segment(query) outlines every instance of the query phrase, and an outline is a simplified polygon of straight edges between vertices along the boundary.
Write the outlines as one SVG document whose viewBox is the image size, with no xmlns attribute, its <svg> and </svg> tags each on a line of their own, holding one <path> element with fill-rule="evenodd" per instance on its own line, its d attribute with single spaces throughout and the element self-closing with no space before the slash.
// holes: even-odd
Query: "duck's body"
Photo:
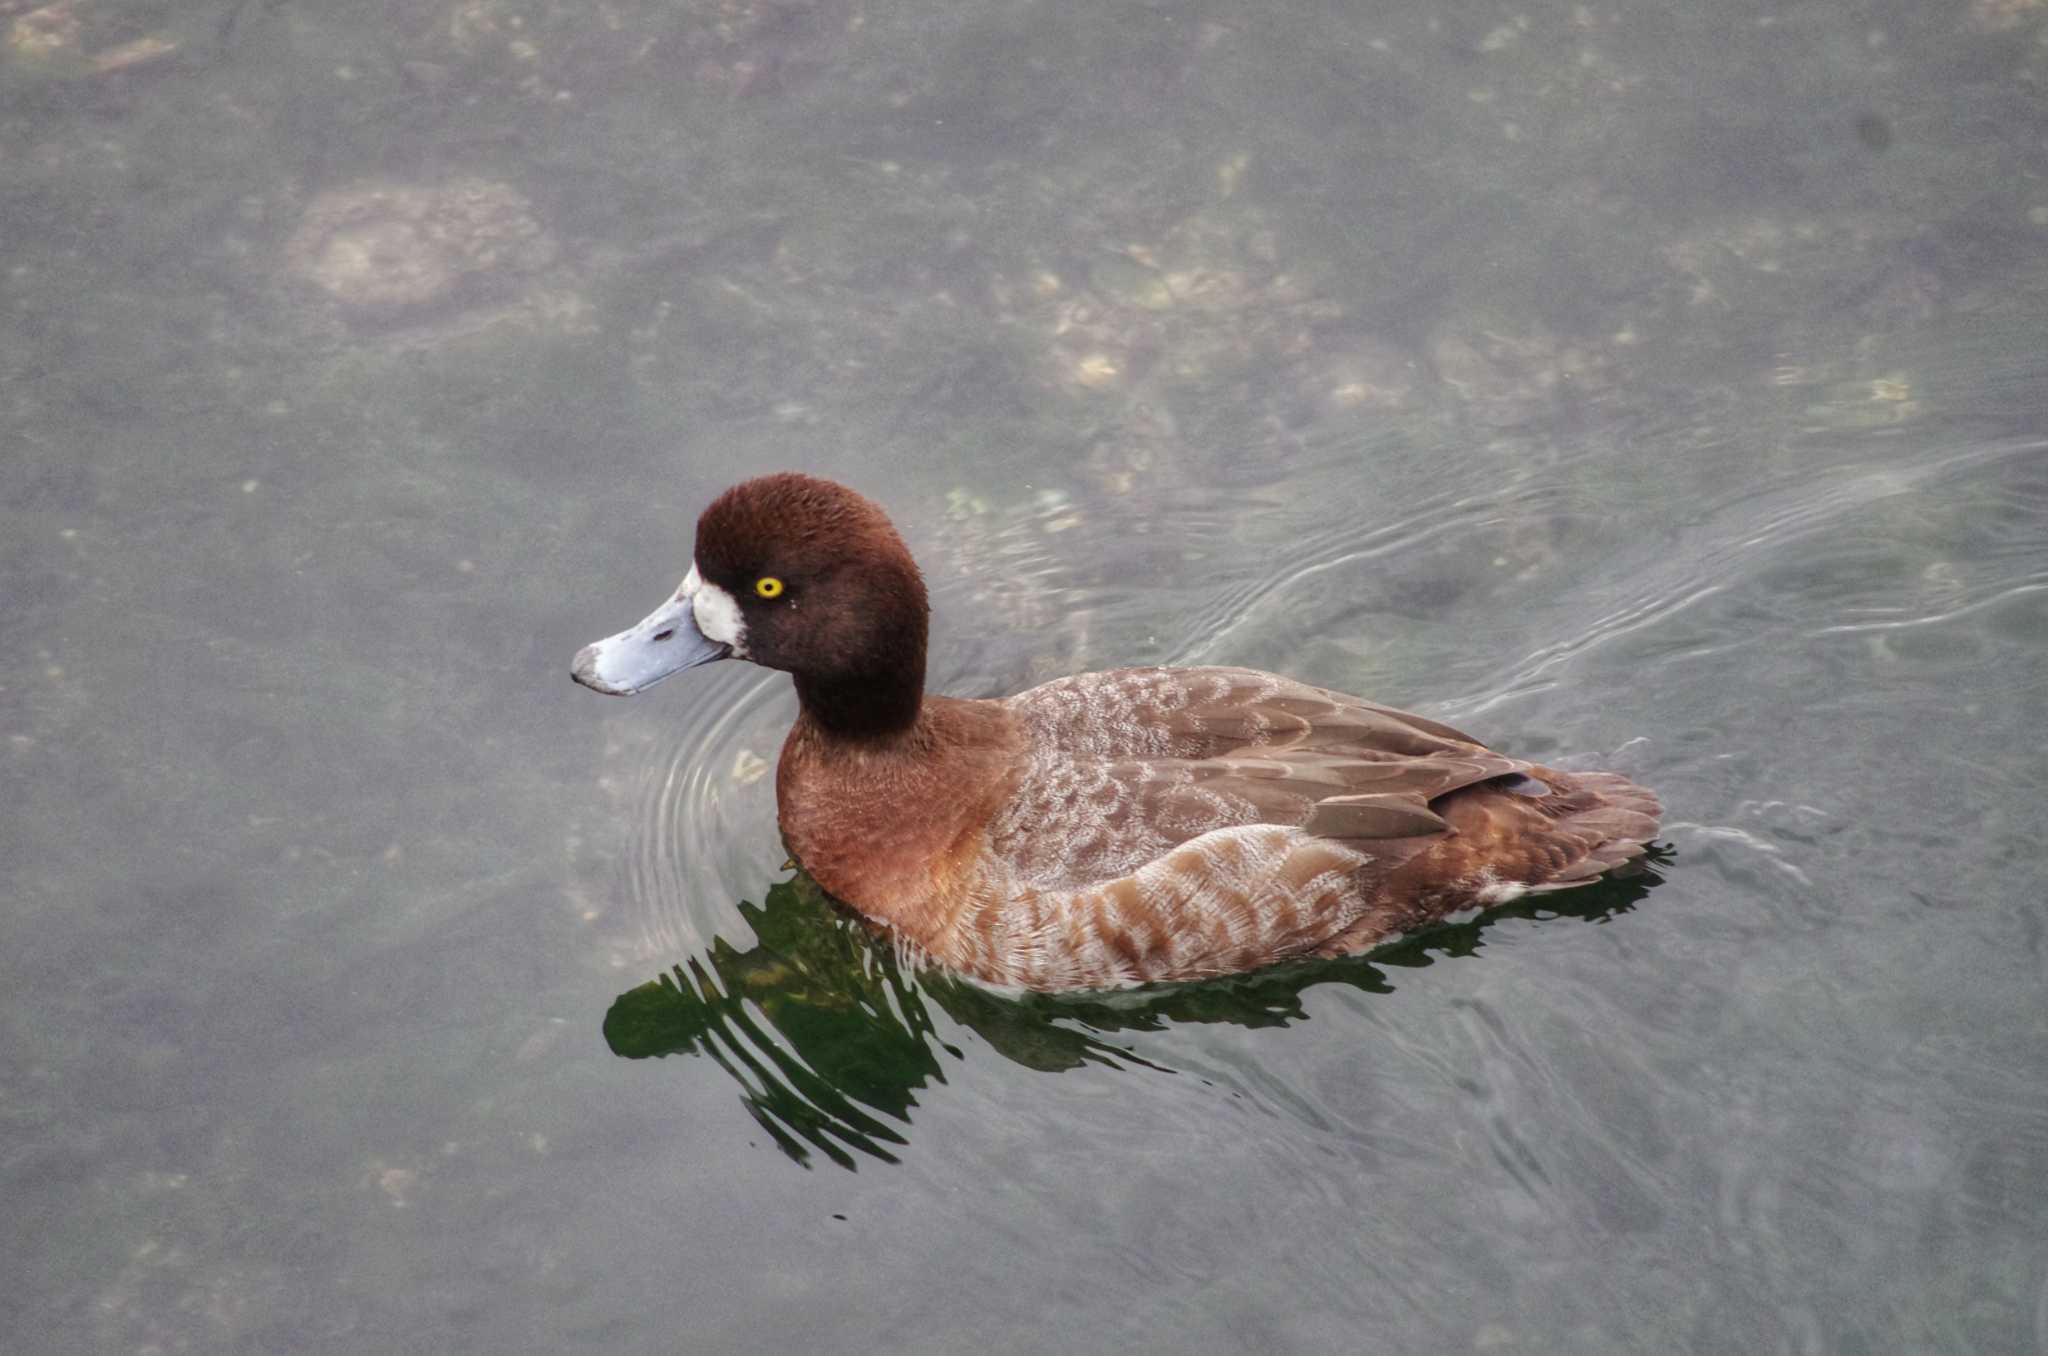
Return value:
<svg viewBox="0 0 2048 1356">
<path fill-rule="evenodd" d="M 1248 668 L 1134 668 L 1063 678 L 1006 699 L 973 701 L 923 695 L 925 599 L 914 565 L 878 507 L 832 483 L 786 474 L 748 482 L 721 496 L 700 521 L 697 562 L 678 596 L 644 623 L 578 654 L 576 678 L 604 692 L 636 692 L 683 666 L 732 654 L 793 671 L 803 707 L 777 767 L 778 815 L 790 850 L 822 887 L 934 962 L 988 984 L 1050 991 L 1212 977 L 1297 958 L 1355 953 L 1459 912 L 1587 882 L 1640 854 L 1657 826 L 1657 798 L 1614 773 L 1567 773 L 1505 757 L 1441 723 Z"/>
</svg>

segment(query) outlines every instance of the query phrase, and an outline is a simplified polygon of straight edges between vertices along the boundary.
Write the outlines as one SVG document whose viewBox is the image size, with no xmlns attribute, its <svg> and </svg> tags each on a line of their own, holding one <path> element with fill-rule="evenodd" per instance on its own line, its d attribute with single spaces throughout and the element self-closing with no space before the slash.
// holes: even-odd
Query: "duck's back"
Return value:
<svg viewBox="0 0 2048 1356">
<path fill-rule="evenodd" d="M 977 935 L 951 962 L 994 982 L 1061 987 L 1203 977 L 1303 955 L 1357 951 L 1460 908 L 1499 902 L 1527 890 L 1580 885 L 1639 853 L 1656 826 L 1656 799 L 1614 774 L 1568 774 L 1507 757 L 1438 722 L 1251 669 L 1151 667 L 1059 679 L 1006 700 L 1026 749 L 1012 792 L 987 826 L 981 870 L 958 922 Z"/>
<path fill-rule="evenodd" d="M 1056 680 L 1006 700 L 1027 739 L 1028 761 L 1017 788 L 991 830 L 991 848 L 1036 884 L 1071 886 L 1124 874 L 1207 832 L 1254 823 L 1295 828 L 1338 841 L 1429 838 L 1446 831 L 1429 802 L 1467 785 L 1528 770 L 1533 766 L 1492 752 L 1453 728 L 1407 713 L 1258 671 L 1235 668 L 1143 668 L 1089 674 Z"/>
</svg>

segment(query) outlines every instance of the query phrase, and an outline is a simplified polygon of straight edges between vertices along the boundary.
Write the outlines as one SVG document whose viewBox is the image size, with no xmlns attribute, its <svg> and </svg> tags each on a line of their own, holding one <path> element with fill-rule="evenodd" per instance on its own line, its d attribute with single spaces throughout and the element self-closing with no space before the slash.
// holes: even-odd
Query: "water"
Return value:
<svg viewBox="0 0 2048 1356">
<path fill-rule="evenodd" d="M 2023 1352 L 2048 1348 L 2048 972 L 2038 864 L 2048 690 L 2047 11 L 2037 4 L 1395 6 L 342 3 L 8 6 L 0 94 L 0 421 L 0 859 L 0 1346 L 17 1353 L 898 1349 Z M 731 480 L 786 465 L 840 477 L 886 502 L 934 583 L 934 687 L 986 695 L 1089 667 L 1151 662 L 1249 663 L 1421 710 L 1535 758 L 1595 754 L 1663 794 L 1671 853 L 1648 879 L 1599 886 L 1358 961 L 1110 1001 L 1006 1002 L 895 966 L 784 870 L 768 770 L 793 707 L 785 680 L 731 664 L 613 703 L 568 683 L 571 652 L 643 614 L 683 572 L 695 512 Z"/>
</svg>

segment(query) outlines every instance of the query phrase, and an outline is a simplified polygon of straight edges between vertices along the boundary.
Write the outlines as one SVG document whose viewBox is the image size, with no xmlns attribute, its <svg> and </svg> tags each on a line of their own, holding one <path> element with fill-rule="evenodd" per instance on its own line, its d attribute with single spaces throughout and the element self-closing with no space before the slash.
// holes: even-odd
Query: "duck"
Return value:
<svg viewBox="0 0 2048 1356">
<path fill-rule="evenodd" d="M 926 692 L 929 599 L 919 567 L 881 506 L 837 482 L 787 471 L 747 480 L 719 494 L 699 516 L 692 562 L 677 591 L 637 625 L 581 648 L 571 665 L 574 681 L 599 693 L 629 697 L 690 668 L 735 658 L 791 674 L 800 708 L 777 760 L 775 790 L 778 824 L 793 860 L 828 894 L 892 938 L 900 954 L 999 991 L 1065 992 L 1208 980 L 1287 962 L 1358 954 L 1529 894 L 1580 887 L 1643 858 L 1663 813 L 1657 796 L 1615 772 L 1558 769 L 1509 756 L 1440 721 L 1248 667 L 1131 667 L 1062 677 L 1004 698 L 963 698 Z"/>
</svg>

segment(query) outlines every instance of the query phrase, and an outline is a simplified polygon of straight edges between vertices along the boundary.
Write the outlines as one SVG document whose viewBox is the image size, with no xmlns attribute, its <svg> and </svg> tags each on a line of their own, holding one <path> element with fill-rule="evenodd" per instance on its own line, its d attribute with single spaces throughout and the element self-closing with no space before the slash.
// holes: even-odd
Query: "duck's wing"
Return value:
<svg viewBox="0 0 2048 1356">
<path fill-rule="evenodd" d="M 1322 837 L 1361 840 L 1403 838 L 1446 831 L 1447 825 L 1430 807 L 1432 801 L 1475 783 L 1527 772 L 1530 765 L 1478 747 L 1424 754 L 1379 754 L 1368 748 L 1274 750 L 1249 745 L 1210 759 L 1149 765 L 1113 764 L 1109 775 L 1140 787 L 1136 807 L 1149 818 L 1171 822 L 1229 810 L 1253 810 L 1254 820 L 1231 816 L 1223 822 L 1262 822 L 1295 826 Z"/>
<path fill-rule="evenodd" d="M 1120 875 L 1215 829 L 1261 824 L 1295 828 L 1378 858 L 1403 859 L 1450 828 L 1430 804 L 1466 786 L 1527 773 L 1532 765 L 1488 750 L 1449 726 L 1249 669 L 1119 670 L 1061 684 L 1088 683 L 1093 692 L 1033 690 L 1015 701 L 1033 732 L 1031 762 L 995 830 L 993 846 L 1035 881 L 1068 884 Z M 1026 700 L 1044 693 L 1052 709 L 1033 712 Z"/>
<path fill-rule="evenodd" d="M 1249 747 L 1268 749 L 1346 749 L 1388 757 L 1423 756 L 1458 750 L 1486 751 L 1479 741 L 1450 726 L 1413 713 L 1254 670 L 1230 668 L 1163 670 L 1179 679 L 1164 686 L 1168 701 L 1160 704 L 1154 718 L 1186 742 L 1202 745 L 1211 756 Z"/>
<path fill-rule="evenodd" d="M 1103 757 L 1164 756 L 1197 759 L 1215 757 L 1248 747 L 1268 749 L 1350 748 L 1390 755 L 1424 755 L 1455 749 L 1482 749 L 1480 743 L 1455 728 L 1418 715 L 1260 671 L 1232 667 L 1154 668 L 1112 670 L 1058 679 L 1014 696 L 1003 703 L 1026 725 L 1034 746 Z"/>
</svg>

